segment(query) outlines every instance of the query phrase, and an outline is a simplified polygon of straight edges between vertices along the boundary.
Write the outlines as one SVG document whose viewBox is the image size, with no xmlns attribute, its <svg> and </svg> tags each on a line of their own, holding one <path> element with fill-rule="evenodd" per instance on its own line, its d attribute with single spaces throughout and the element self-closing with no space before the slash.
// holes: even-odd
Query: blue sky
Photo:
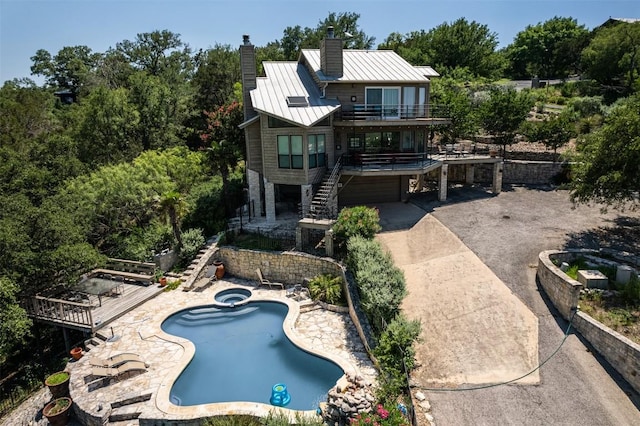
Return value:
<svg viewBox="0 0 640 426">
<path fill-rule="evenodd" d="M 18 77 L 30 77 L 31 58 L 39 48 L 45 49 L 54 54 L 64 46 L 86 45 L 96 52 L 103 52 L 124 39 L 133 40 L 138 33 L 167 29 L 181 35 L 181 40 L 195 49 L 211 47 L 217 43 L 239 46 L 244 33 L 250 34 L 252 42 L 259 46 L 282 37 L 283 28 L 296 25 L 314 27 L 331 12 L 355 12 L 360 14 L 359 24 L 364 31 L 381 42 L 392 32 L 406 33 L 416 30 L 432 28 L 444 22 L 451 22 L 461 17 L 485 24 L 498 35 L 501 47 L 510 44 L 516 34 L 528 25 L 542 22 L 555 16 L 571 16 L 590 29 L 600 24 L 610 17 L 640 18 L 640 0 L 481 0 L 397 1 L 381 0 L 330 1 L 288 0 L 254 1 L 246 0 L 52 0 L 0 0 L 0 82 Z"/>
</svg>

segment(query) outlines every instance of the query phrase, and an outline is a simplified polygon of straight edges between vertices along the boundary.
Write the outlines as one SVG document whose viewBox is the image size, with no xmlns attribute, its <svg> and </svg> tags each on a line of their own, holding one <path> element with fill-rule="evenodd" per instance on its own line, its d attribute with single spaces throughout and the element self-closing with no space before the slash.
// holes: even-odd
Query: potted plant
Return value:
<svg viewBox="0 0 640 426">
<path fill-rule="evenodd" d="M 69 385 L 70 373 L 66 371 L 61 371 L 53 374 L 47 377 L 45 381 L 45 384 L 49 389 L 54 399 L 64 397 L 69 397 Z"/>
<path fill-rule="evenodd" d="M 71 349 L 70 354 L 74 360 L 78 360 L 83 356 L 82 349 L 81 347 L 75 347 Z"/>
<path fill-rule="evenodd" d="M 48 419 L 49 423 L 53 426 L 63 426 L 67 424 L 71 413 L 70 409 L 72 406 L 72 399 L 68 397 L 60 397 L 62 398 L 57 398 L 47 404 L 43 409 L 43 415 Z"/>
</svg>

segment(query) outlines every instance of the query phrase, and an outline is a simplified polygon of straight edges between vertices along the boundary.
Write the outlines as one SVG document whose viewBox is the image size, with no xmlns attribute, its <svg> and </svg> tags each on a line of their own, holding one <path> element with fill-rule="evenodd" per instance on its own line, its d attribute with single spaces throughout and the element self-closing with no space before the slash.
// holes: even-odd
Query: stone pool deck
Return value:
<svg viewBox="0 0 640 426">
<path fill-rule="evenodd" d="M 71 373 L 71 396 L 82 414 L 79 424 L 100 424 L 117 421 L 117 425 L 145 423 L 150 424 L 172 421 L 189 425 L 189 420 L 215 415 L 252 413 L 266 416 L 274 407 L 256 403 L 221 403 L 179 408 L 169 402 L 169 394 L 172 384 L 192 357 L 194 347 L 189 341 L 166 334 L 159 327 L 165 318 L 176 311 L 195 306 L 213 303 L 215 293 L 230 287 L 244 287 L 252 290 L 251 300 L 273 300 L 286 303 L 290 309 L 284 324 L 285 332 L 292 341 L 305 349 L 331 359 L 347 371 L 355 372 L 370 382 L 374 382 L 377 374 L 347 313 L 333 312 L 286 297 L 286 290 L 257 289 L 254 282 L 230 278 L 217 282 L 200 292 L 185 292 L 178 289 L 162 293 L 113 323 L 111 327 L 103 331 L 106 337 L 116 336 L 93 347 L 79 361 L 69 362 L 67 368 Z M 90 361 L 109 357 L 124 352 L 138 354 L 148 365 L 147 371 L 108 382 L 92 381 Z M 48 422 L 41 415 L 41 410 L 48 395 L 46 389 L 43 394 L 26 402 L 3 421 L 3 425 L 44 425 Z M 292 416 L 295 412 L 283 410 Z M 128 403 L 117 408 L 122 401 Z M 216 380 L 212 376 L 212 386 Z"/>
</svg>

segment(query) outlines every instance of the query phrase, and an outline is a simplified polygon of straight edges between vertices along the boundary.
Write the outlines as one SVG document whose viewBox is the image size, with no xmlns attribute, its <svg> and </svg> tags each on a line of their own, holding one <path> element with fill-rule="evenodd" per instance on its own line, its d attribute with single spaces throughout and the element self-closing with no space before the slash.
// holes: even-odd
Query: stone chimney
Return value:
<svg viewBox="0 0 640 426">
<path fill-rule="evenodd" d="M 257 77 L 255 47 L 251 44 L 249 35 L 243 35 L 243 43 L 240 47 L 240 61 L 242 80 L 243 106 L 244 118 L 247 120 L 257 115 L 255 110 L 253 109 L 249 92 L 257 87 L 256 79 Z"/>
<path fill-rule="evenodd" d="M 321 64 L 321 70 L 326 76 L 335 77 L 343 77 L 343 41 L 339 38 L 335 38 L 333 26 L 328 26 L 326 37 L 322 40 L 320 48 Z"/>
</svg>

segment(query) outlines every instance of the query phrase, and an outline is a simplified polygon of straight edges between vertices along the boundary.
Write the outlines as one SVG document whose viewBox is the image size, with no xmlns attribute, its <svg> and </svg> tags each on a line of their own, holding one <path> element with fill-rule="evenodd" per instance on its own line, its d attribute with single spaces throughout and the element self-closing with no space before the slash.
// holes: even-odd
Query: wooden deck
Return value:
<svg viewBox="0 0 640 426">
<path fill-rule="evenodd" d="M 80 303 L 58 298 L 49 298 L 41 296 L 36 296 L 25 302 L 25 308 L 29 316 L 35 320 L 62 327 L 85 331 L 94 334 L 99 330 L 163 291 L 157 284 L 146 286 L 124 283 L 122 293 L 109 296 L 102 296 L 102 304 L 98 306 L 97 296 L 91 296 L 87 303 Z"/>
</svg>

